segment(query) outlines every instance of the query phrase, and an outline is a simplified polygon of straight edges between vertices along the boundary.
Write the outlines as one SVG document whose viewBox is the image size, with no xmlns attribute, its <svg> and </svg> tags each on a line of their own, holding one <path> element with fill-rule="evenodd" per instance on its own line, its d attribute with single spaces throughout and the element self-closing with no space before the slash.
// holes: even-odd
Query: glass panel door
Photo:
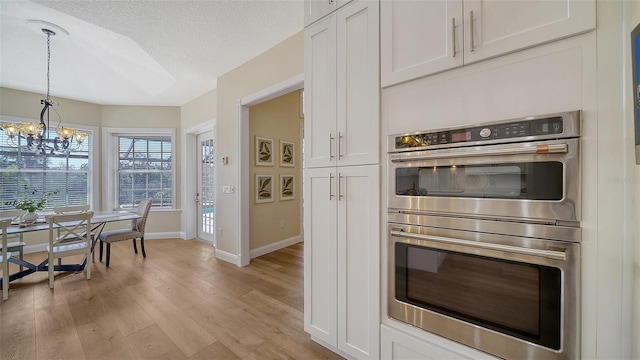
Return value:
<svg viewBox="0 0 640 360">
<path fill-rule="evenodd" d="M 214 131 L 209 131 L 198 135 L 197 144 L 198 159 L 200 160 L 198 164 L 197 185 L 197 238 L 210 242 L 215 245 L 216 212 L 215 201 L 215 162 Z"/>
</svg>

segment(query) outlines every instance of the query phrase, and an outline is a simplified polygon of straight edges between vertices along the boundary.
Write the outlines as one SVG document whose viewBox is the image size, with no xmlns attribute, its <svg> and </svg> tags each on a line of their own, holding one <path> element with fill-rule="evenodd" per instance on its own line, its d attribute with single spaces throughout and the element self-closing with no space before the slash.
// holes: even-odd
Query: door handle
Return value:
<svg viewBox="0 0 640 360">
<path fill-rule="evenodd" d="M 331 162 L 332 161 L 334 157 L 333 152 L 333 143 L 334 137 L 332 133 L 330 133 L 329 136 L 329 141 L 330 145 L 329 148 L 330 152 L 329 156 Z"/>
<path fill-rule="evenodd" d="M 455 18 L 452 18 L 452 42 L 453 48 L 452 57 L 455 58 L 456 56 L 457 51 L 456 36 L 456 23 Z"/>
<path fill-rule="evenodd" d="M 470 11 L 470 51 L 473 52 L 474 52 L 475 48 L 474 29 L 474 10 Z"/>
<path fill-rule="evenodd" d="M 499 148 L 495 149 L 478 150 L 477 148 L 465 149 L 453 151 L 446 151 L 438 152 L 434 151 L 422 155 L 412 156 L 404 156 L 399 155 L 391 157 L 390 159 L 392 163 L 418 161 L 438 159 L 460 158 L 485 156 L 504 155 L 538 154 L 567 153 L 568 151 L 568 146 L 565 142 L 561 144 L 554 144 L 530 146 L 512 147 Z"/>
<path fill-rule="evenodd" d="M 437 242 L 485 249 L 515 253 L 516 253 L 554 259 L 565 261 L 566 259 L 566 255 L 565 251 L 559 250 L 525 248 L 514 246 L 489 243 L 451 238 L 438 236 L 418 234 L 407 232 L 400 230 L 391 230 L 390 234 L 395 237 L 402 237 L 411 239 L 433 241 Z"/>
</svg>

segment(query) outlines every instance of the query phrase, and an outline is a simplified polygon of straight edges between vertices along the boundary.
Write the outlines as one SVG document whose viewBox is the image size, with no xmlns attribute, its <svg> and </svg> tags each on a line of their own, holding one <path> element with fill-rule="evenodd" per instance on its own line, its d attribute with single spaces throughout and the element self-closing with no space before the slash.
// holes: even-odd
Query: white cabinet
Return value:
<svg viewBox="0 0 640 360">
<path fill-rule="evenodd" d="M 499 360 L 497 358 L 485 353 L 445 339 L 436 337 L 435 335 L 428 334 L 434 338 L 433 342 L 421 339 L 385 325 L 381 325 L 381 359 L 392 360 L 439 360 L 443 359 L 478 360 Z"/>
<path fill-rule="evenodd" d="M 304 184 L 305 211 L 304 218 L 304 302 L 305 330 L 315 338 L 355 358 L 379 358 L 380 254 L 379 165 L 375 165 L 305 169 Z"/>
<path fill-rule="evenodd" d="M 381 2 L 381 70 L 382 86 L 388 86 L 492 57 L 584 32 L 595 28 L 595 0 L 436 0 L 430 1 L 389 0 Z"/>
<path fill-rule="evenodd" d="M 304 25 L 305 27 L 309 25 L 334 11 L 338 8 L 349 2 L 351 0 L 304 0 Z"/>
<path fill-rule="evenodd" d="M 379 14 L 378 1 L 353 1 L 326 18 L 305 29 L 305 167 L 316 167 L 373 164 L 379 163 L 379 28 L 378 24 Z"/>
</svg>

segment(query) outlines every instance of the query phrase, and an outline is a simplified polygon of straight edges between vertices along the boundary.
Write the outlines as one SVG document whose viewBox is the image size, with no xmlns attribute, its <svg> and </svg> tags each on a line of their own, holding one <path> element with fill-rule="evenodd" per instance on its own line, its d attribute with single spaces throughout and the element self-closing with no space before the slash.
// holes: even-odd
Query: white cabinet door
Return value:
<svg viewBox="0 0 640 360">
<path fill-rule="evenodd" d="M 334 151 L 336 140 L 336 46 L 336 16 L 331 16 L 306 29 L 304 34 L 305 40 L 305 119 L 304 123 L 305 141 L 305 167 L 321 167 L 335 165 L 336 161 Z"/>
<path fill-rule="evenodd" d="M 521 0 L 517 1 L 507 0 L 464 0 L 465 38 L 465 50 L 464 55 L 465 63 L 480 60 L 584 32 L 595 28 L 595 0 Z"/>
<path fill-rule="evenodd" d="M 304 25 L 305 27 L 309 25 L 332 12 L 337 8 L 337 0 L 304 0 Z"/>
<path fill-rule="evenodd" d="M 426 1 L 404 0 L 386 0 L 381 2 L 381 81 L 383 87 L 395 84 L 463 65 L 463 37 L 462 0 L 434 0 Z"/>
<path fill-rule="evenodd" d="M 336 197 L 337 191 L 336 168 L 304 169 L 304 197 L 305 201 L 304 214 L 304 309 L 305 331 L 328 344 L 337 347 L 337 289 L 336 285 L 337 277 L 337 226 Z"/>
<path fill-rule="evenodd" d="M 304 26 L 306 27 L 325 16 L 329 14 L 333 11 L 351 1 L 352 0 L 304 0 Z"/>
<path fill-rule="evenodd" d="M 377 2 L 369 1 L 356 1 L 337 11 L 337 115 L 336 152 L 339 166 L 351 165 L 374 164 L 379 163 L 379 136 L 380 132 L 379 97 L 380 90 L 379 81 L 379 7 Z"/>
<path fill-rule="evenodd" d="M 380 132 L 379 111 L 379 10 L 378 3 L 373 1 L 355 1 L 340 9 L 335 13 L 305 29 L 305 132 L 308 136 L 305 142 L 305 166 L 309 168 L 318 167 L 375 164 L 379 162 L 379 136 Z"/>
<path fill-rule="evenodd" d="M 338 241 L 337 245 L 338 257 L 338 348 L 355 358 L 362 359 L 379 359 L 380 289 L 380 219 L 379 196 L 379 165 L 360 166 L 338 167 Z"/>
</svg>

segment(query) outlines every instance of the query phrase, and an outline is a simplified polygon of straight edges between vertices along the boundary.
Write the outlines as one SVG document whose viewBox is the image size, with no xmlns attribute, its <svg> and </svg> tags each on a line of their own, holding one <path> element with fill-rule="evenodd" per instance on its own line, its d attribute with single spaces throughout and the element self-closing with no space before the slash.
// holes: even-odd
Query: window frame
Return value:
<svg viewBox="0 0 640 360">
<path fill-rule="evenodd" d="M 74 128 L 81 131 L 89 133 L 90 144 L 89 148 L 87 182 L 88 186 L 87 193 L 87 198 L 90 209 L 96 209 L 97 199 L 96 197 L 98 193 L 100 175 L 95 173 L 97 159 L 99 159 L 99 134 L 98 127 L 89 125 L 64 122 L 53 122 L 52 126 L 56 127 L 59 125 Z M 11 116 L 0 115 L 0 122 L 7 123 L 33 122 L 38 123 L 40 120 L 32 118 L 27 118 Z"/>
<path fill-rule="evenodd" d="M 107 128 L 103 128 L 102 135 L 102 160 L 104 172 L 102 173 L 104 180 L 102 185 L 103 207 L 108 211 L 120 211 L 125 210 L 119 207 L 119 184 L 118 177 L 119 173 L 118 162 L 119 158 L 118 149 L 118 137 L 123 136 L 135 137 L 138 136 L 169 136 L 171 140 L 171 188 L 172 196 L 171 207 L 151 207 L 151 211 L 155 212 L 170 211 L 175 211 L 177 208 L 176 178 L 177 180 L 176 163 L 176 130 L 173 128 Z"/>
</svg>

